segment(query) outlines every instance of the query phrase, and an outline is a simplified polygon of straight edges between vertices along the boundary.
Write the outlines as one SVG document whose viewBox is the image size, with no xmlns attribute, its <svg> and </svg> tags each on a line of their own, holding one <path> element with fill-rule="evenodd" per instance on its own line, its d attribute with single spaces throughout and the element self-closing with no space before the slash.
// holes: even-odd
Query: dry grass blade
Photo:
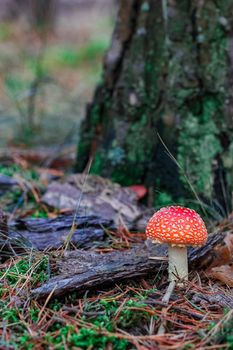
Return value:
<svg viewBox="0 0 233 350">
<path fill-rule="evenodd" d="M 177 160 L 172 154 L 163 140 L 159 134 L 158 132 L 157 135 L 160 141 L 164 147 L 167 152 L 168 156 L 172 159 L 181 172 L 181 173 L 187 182 L 191 190 L 194 195 L 194 196 L 199 204 L 205 216 L 208 217 L 207 213 L 203 204 L 194 187 L 188 176 L 185 172 L 184 170 Z"/>
<path fill-rule="evenodd" d="M 82 186 L 81 194 L 77 203 L 76 208 L 74 214 L 74 216 L 72 226 L 69 233 L 68 234 L 64 243 L 64 252 L 68 249 L 69 245 L 74 234 L 74 232 L 77 226 L 76 220 L 83 196 L 83 192 L 86 182 L 87 178 L 91 168 L 92 163 L 92 159 L 91 158 L 88 164 L 87 169 Z"/>
</svg>

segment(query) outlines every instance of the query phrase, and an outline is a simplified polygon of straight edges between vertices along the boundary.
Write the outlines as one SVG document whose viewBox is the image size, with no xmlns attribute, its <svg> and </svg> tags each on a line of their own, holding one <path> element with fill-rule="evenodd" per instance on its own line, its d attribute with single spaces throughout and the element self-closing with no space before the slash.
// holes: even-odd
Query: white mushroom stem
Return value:
<svg viewBox="0 0 233 350">
<path fill-rule="evenodd" d="M 168 256 L 169 270 L 168 268 L 169 276 L 169 280 L 172 281 L 183 280 L 188 280 L 188 267 L 187 250 L 187 246 L 181 247 L 169 245 L 168 250 Z"/>
</svg>

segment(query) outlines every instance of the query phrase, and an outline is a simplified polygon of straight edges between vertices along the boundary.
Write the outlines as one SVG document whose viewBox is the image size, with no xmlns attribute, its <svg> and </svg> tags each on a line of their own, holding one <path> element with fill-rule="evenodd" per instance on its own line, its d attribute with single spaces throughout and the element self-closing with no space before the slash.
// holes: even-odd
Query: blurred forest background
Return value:
<svg viewBox="0 0 233 350">
<path fill-rule="evenodd" d="M 110 0 L 87 1 L 75 0 L 51 0 L 47 1 L 13 0 L 2 0 L 0 4 L 0 121 L 0 147 L 8 145 L 51 146 L 59 144 L 77 144 L 78 131 L 80 122 L 84 115 L 84 106 L 91 98 L 95 84 L 101 80 L 102 57 L 109 44 L 116 14 L 116 4 Z"/>
</svg>

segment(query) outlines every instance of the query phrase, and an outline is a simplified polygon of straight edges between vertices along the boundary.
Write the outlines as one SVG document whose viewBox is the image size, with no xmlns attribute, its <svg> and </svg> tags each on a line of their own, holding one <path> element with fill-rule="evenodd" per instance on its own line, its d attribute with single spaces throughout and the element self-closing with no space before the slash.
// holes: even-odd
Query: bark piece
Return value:
<svg viewBox="0 0 233 350">
<path fill-rule="evenodd" d="M 192 301 L 195 303 L 202 303 L 210 305 L 214 308 L 215 307 L 219 307 L 219 306 L 231 309 L 233 309 L 233 298 L 232 294 L 233 290 L 232 288 L 227 291 L 222 290 L 218 288 L 217 288 L 213 290 L 213 293 L 209 294 L 200 293 L 193 296 Z"/>
<path fill-rule="evenodd" d="M 32 291 L 32 295 L 38 297 L 44 297 L 53 292 L 53 296 L 57 296 L 74 291 L 79 292 L 96 288 L 102 285 L 115 283 L 126 279 L 140 277 L 151 272 L 155 274 L 162 271 L 167 267 L 167 263 L 163 260 L 167 250 L 164 245 L 156 245 L 141 243 L 128 250 L 122 251 L 114 251 L 110 253 L 104 254 L 92 252 L 87 252 L 79 250 L 65 253 L 64 257 L 58 261 L 57 265 L 59 270 L 60 275 L 53 277 L 40 287 Z M 189 258 L 190 268 L 194 269 L 200 266 L 205 266 L 206 260 L 211 262 L 211 259 L 206 259 L 206 255 L 212 255 L 215 246 L 223 241 L 225 234 L 220 234 L 210 237 L 206 245 L 202 248 L 189 250 Z M 160 259 L 149 259 L 150 256 L 162 257 Z"/>
<path fill-rule="evenodd" d="M 52 249 L 56 249 L 63 245 L 73 225 L 74 215 L 64 215 L 54 219 L 42 218 L 38 219 L 20 219 L 10 223 L 9 226 L 9 241 L 19 247 L 31 247 L 39 250 Z M 78 216 L 75 221 L 76 227 L 71 242 L 77 246 L 86 248 L 92 246 L 95 241 L 101 241 L 105 238 L 104 228 L 113 228 L 112 222 L 109 220 L 102 219 L 96 216 Z"/>
</svg>

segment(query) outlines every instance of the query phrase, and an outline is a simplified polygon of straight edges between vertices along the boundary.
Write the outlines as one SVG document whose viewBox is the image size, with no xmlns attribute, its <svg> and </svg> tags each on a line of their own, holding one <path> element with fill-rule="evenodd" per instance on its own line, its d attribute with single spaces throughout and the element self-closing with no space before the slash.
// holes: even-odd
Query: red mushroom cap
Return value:
<svg viewBox="0 0 233 350">
<path fill-rule="evenodd" d="M 205 244 L 207 240 L 208 236 L 206 228 L 204 223 L 200 216 L 193 210 L 188 208 L 177 206 L 172 206 L 168 207 L 165 207 L 156 212 L 153 216 L 149 221 L 146 230 L 147 237 L 158 243 L 169 243 L 173 245 L 186 246 L 186 245 L 199 246 Z"/>
</svg>

